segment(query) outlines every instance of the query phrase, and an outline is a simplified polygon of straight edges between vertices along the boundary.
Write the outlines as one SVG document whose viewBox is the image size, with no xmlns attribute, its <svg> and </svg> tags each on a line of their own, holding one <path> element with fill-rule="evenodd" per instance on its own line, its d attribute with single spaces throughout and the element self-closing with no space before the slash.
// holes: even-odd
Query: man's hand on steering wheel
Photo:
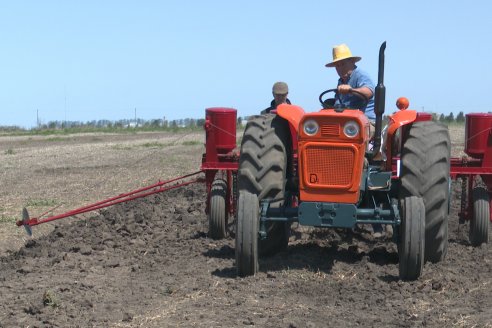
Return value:
<svg viewBox="0 0 492 328">
<path fill-rule="evenodd" d="M 361 92 L 345 84 L 345 85 L 342 84 L 337 87 L 337 89 L 330 89 L 325 91 L 320 94 L 319 99 L 320 102 L 324 109 L 333 108 L 334 106 L 335 100 L 337 100 L 340 105 L 341 103 L 340 95 L 345 93 L 346 94 L 351 93 L 363 99 L 364 103 L 363 102 L 363 107 L 367 106 L 368 102 L 369 102 L 369 98 Z M 323 100 L 324 95 L 331 92 L 335 92 L 335 98 Z"/>
<path fill-rule="evenodd" d="M 372 96 L 373 96 L 373 92 L 368 88 L 366 87 L 354 88 L 347 84 L 342 84 L 337 87 L 337 92 L 340 94 L 353 94 L 361 98 L 367 103 Z"/>
<path fill-rule="evenodd" d="M 337 92 L 341 94 L 347 94 L 351 93 L 353 89 L 350 85 L 346 84 L 342 84 L 337 87 Z"/>
</svg>

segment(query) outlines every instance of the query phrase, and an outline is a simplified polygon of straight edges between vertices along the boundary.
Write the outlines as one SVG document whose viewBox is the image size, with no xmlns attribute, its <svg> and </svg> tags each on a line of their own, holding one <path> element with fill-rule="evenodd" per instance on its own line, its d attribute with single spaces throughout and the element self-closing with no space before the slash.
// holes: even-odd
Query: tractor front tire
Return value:
<svg viewBox="0 0 492 328">
<path fill-rule="evenodd" d="M 424 265 L 425 233 L 425 207 L 421 198 L 412 195 L 401 200 L 400 209 L 401 207 L 402 221 L 400 227 L 400 238 L 398 246 L 399 264 L 399 277 L 403 280 L 416 280 L 421 274 Z"/>
<path fill-rule="evenodd" d="M 225 238 L 226 236 L 227 215 L 226 208 L 226 204 L 227 184 L 225 180 L 219 179 L 215 179 L 212 184 L 211 189 L 210 201 L 209 222 L 209 237 L 216 240 Z"/>
<path fill-rule="evenodd" d="M 290 148 L 290 131 L 287 120 L 273 114 L 253 116 L 248 122 L 243 137 L 239 162 L 238 181 L 240 191 L 247 191 L 258 196 L 258 200 L 267 199 L 271 200 L 270 207 L 275 208 L 283 206 L 288 167 L 288 159 Z M 267 221 L 265 225 L 267 234 L 265 238 L 258 241 L 258 248 L 261 255 L 272 255 L 286 248 L 288 243 L 290 228 L 290 224 L 286 222 L 277 222 Z M 238 222 L 242 217 L 238 212 Z"/>
<path fill-rule="evenodd" d="M 400 199 L 412 196 L 422 197 L 425 208 L 425 261 L 439 262 L 445 259 L 448 247 L 448 224 L 449 204 L 450 140 L 448 129 L 443 125 L 432 121 L 414 122 L 409 131 L 408 136 L 403 146 L 401 160 L 401 180 Z"/>
<path fill-rule="evenodd" d="M 488 192 L 486 188 L 481 186 L 478 186 L 472 189 L 473 205 L 473 216 L 470 222 L 469 237 L 470 243 L 474 246 L 479 246 L 483 243 L 488 243 L 489 238 L 488 234 L 490 218 L 490 200 Z"/>
<path fill-rule="evenodd" d="M 237 274 L 242 277 L 254 275 L 258 272 L 258 246 L 259 224 L 259 205 L 257 196 L 247 191 L 239 191 L 238 208 L 238 215 L 241 219 L 236 221 L 236 227 L 235 250 Z"/>
</svg>

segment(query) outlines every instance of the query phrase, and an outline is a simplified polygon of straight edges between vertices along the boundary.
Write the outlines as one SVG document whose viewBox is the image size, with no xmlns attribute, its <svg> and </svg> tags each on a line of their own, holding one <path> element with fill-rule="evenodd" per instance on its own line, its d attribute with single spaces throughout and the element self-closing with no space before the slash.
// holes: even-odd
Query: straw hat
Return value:
<svg viewBox="0 0 492 328">
<path fill-rule="evenodd" d="M 273 94 L 284 95 L 288 94 L 288 85 L 284 82 L 277 82 L 273 85 L 272 90 Z"/>
<path fill-rule="evenodd" d="M 340 44 L 342 45 L 337 45 L 333 47 L 333 61 L 325 65 L 327 67 L 334 67 L 336 62 L 346 59 L 350 58 L 354 58 L 356 62 L 360 61 L 361 57 L 356 56 L 352 56 L 352 54 L 350 50 L 346 44 Z"/>
</svg>

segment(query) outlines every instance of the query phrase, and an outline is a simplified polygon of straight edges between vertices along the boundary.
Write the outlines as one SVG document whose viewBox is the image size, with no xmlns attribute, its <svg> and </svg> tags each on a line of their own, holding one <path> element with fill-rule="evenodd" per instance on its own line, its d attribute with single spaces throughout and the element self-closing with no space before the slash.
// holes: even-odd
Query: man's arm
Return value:
<svg viewBox="0 0 492 328">
<path fill-rule="evenodd" d="M 353 90 L 362 94 L 368 99 L 370 99 L 373 95 L 373 91 L 368 87 L 364 86 L 357 88 L 352 88 L 350 85 L 346 84 L 342 84 L 337 87 L 339 93 L 344 94 L 352 93 Z M 360 94 L 354 93 L 353 94 L 355 95 L 361 98 L 362 98 Z"/>
</svg>

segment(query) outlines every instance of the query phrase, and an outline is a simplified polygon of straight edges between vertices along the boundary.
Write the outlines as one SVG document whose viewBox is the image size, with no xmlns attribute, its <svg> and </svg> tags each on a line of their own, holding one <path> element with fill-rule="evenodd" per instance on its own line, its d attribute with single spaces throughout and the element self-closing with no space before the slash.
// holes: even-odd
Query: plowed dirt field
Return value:
<svg viewBox="0 0 492 328">
<path fill-rule="evenodd" d="M 34 238 L 28 238 L 14 223 L 25 205 L 34 216 L 56 205 L 58 212 L 137 188 L 151 183 L 198 170 L 203 150 L 203 134 L 146 134 L 65 136 L 59 139 L 47 137 L 0 137 L 0 164 L 2 168 L 0 243 L 0 327 L 316 327 L 492 327 L 492 250 L 489 244 L 474 248 L 468 243 L 468 226 L 458 224 L 460 182 L 453 184 L 454 195 L 449 223 L 450 241 L 447 259 L 439 264 L 426 263 L 422 277 L 412 283 L 398 280 L 398 258 L 396 246 L 390 239 L 374 239 L 369 231 L 322 230 L 293 226 L 289 247 L 285 252 L 260 260 L 260 272 L 255 277 L 237 278 L 234 265 L 234 241 L 231 237 L 218 241 L 207 238 L 208 223 L 205 208 L 206 194 L 204 184 L 196 184 L 108 208 L 88 215 L 56 221 L 34 228 Z"/>
</svg>

